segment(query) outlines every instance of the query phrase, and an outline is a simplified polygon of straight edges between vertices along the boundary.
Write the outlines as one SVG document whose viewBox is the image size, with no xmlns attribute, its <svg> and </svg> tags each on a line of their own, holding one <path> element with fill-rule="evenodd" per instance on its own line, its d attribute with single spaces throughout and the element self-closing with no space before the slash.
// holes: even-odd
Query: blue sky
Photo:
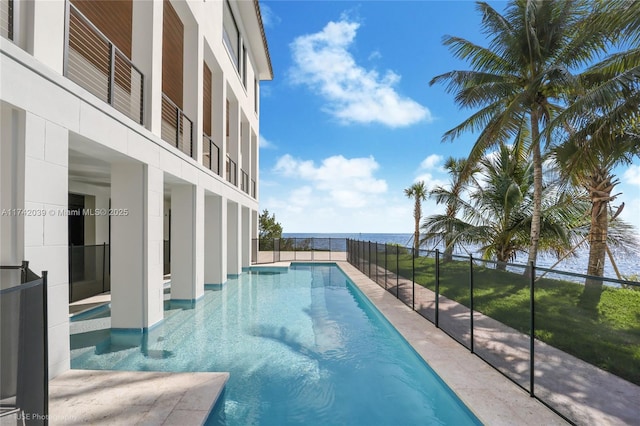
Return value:
<svg viewBox="0 0 640 426">
<path fill-rule="evenodd" d="M 467 157 L 475 136 L 468 133 L 453 142 L 441 142 L 442 134 L 467 118 L 471 111 L 459 110 L 441 85 L 428 86 L 430 79 L 449 70 L 470 68 L 466 63 L 454 59 L 442 42 L 444 34 L 459 36 L 484 45 L 488 44 L 480 30 L 480 16 L 472 1 L 260 1 L 275 77 L 273 82 L 261 82 L 260 173 L 260 210 L 268 209 L 283 226 L 285 232 L 369 232 L 408 233 L 413 231 L 413 202 L 404 196 L 403 190 L 418 180 L 424 180 L 429 188 L 447 183 L 448 178 L 441 165 L 448 156 Z M 627 203 L 621 217 L 640 228 L 640 186 L 640 161 L 636 159 L 634 165 L 616 170 L 621 182 L 616 190 L 623 193 L 614 204 Z M 423 204 L 423 216 L 442 212 L 443 208 L 430 199 Z M 506 2 L 490 2 L 500 12 Z"/>
</svg>

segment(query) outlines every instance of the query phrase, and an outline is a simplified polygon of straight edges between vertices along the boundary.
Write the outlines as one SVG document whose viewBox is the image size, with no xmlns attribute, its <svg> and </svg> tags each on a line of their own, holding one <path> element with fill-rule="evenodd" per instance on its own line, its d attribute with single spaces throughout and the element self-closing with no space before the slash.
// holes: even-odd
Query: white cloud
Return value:
<svg viewBox="0 0 640 426">
<path fill-rule="evenodd" d="M 270 28 L 276 26 L 281 22 L 281 18 L 275 14 L 271 8 L 267 5 L 260 1 L 260 7 L 261 15 L 264 27 Z"/>
<path fill-rule="evenodd" d="M 440 168 L 439 165 L 442 162 L 443 158 L 442 156 L 435 154 L 431 154 L 422 161 L 420 165 L 420 168 L 424 170 L 430 170 L 438 168 Z"/>
<path fill-rule="evenodd" d="M 371 61 L 382 58 L 382 54 L 377 50 L 375 50 L 368 56 L 368 60 Z"/>
<path fill-rule="evenodd" d="M 368 70 L 357 64 L 354 58 L 348 50 L 354 41 L 359 24 L 355 22 L 349 22 L 344 16 L 339 22 L 328 22 L 322 31 L 297 37 L 291 44 L 294 65 L 290 71 L 290 75 L 294 83 L 303 84 L 316 91 L 328 101 L 327 111 L 344 123 L 379 123 L 393 128 L 411 125 L 424 120 L 431 121 L 431 114 L 428 109 L 411 99 L 400 95 L 393 88 L 399 81 L 401 76 L 389 70 L 381 77 L 376 70 Z"/>
<path fill-rule="evenodd" d="M 348 159 L 340 155 L 327 158 L 318 166 L 311 160 L 306 161 L 293 158 L 290 154 L 278 158 L 274 171 L 280 173 L 286 177 L 307 181 L 313 186 L 314 198 L 324 200 L 332 205 L 344 208 L 356 208 L 368 205 L 372 202 L 371 198 L 384 193 L 388 190 L 386 181 L 374 178 L 373 173 L 380 167 L 373 157 Z"/>
<path fill-rule="evenodd" d="M 261 134 L 259 136 L 259 147 L 263 149 L 272 149 L 276 147 L 272 142 L 267 139 Z"/>
<path fill-rule="evenodd" d="M 628 184 L 640 186 L 640 165 L 631 164 L 629 167 L 623 174 L 623 178 Z"/>
<path fill-rule="evenodd" d="M 432 172 L 441 173 L 444 171 L 440 165 L 444 157 L 436 154 L 431 154 L 424 159 L 420 164 L 414 182 L 424 181 L 425 182 L 427 189 L 431 190 L 438 186 L 444 186 L 448 183 L 441 179 L 439 179 L 433 176 Z"/>
</svg>

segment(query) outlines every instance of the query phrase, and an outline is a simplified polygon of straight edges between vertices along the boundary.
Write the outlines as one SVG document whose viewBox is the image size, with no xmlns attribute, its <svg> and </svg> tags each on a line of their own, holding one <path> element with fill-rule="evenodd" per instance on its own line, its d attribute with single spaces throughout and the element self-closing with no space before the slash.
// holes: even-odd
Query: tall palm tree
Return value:
<svg viewBox="0 0 640 426">
<path fill-rule="evenodd" d="M 482 14 L 482 28 L 489 38 L 489 47 L 480 46 L 462 38 L 450 36 L 444 37 L 444 44 L 449 46 L 454 56 L 470 63 L 472 69 L 467 71 L 451 71 L 433 78 L 429 84 L 446 83 L 446 91 L 455 93 L 455 101 L 460 107 L 480 109 L 459 125 L 445 133 L 442 140 L 452 140 L 468 130 L 480 133 L 469 155 L 469 166 L 477 162 L 489 148 L 510 141 L 521 129 L 522 120 L 527 120 L 530 134 L 529 142 L 533 169 L 533 200 L 528 255 L 529 262 L 535 262 L 540 242 L 543 181 L 542 165 L 543 159 L 540 134 L 546 123 L 562 109 L 561 95 L 573 87 L 575 70 L 590 64 L 593 58 L 605 50 L 617 27 L 604 19 L 594 19 L 601 13 L 602 3 L 583 0 L 512 0 L 507 6 L 503 16 L 485 2 L 477 2 L 477 8 Z M 469 168 L 462 175 L 469 175 Z"/>
<path fill-rule="evenodd" d="M 444 242 L 444 254 L 443 258 L 444 262 L 451 261 L 455 247 L 459 242 L 456 237 L 457 214 L 462 206 L 462 194 L 466 186 L 466 181 L 462 179 L 462 172 L 466 166 L 466 159 L 462 158 L 458 159 L 451 157 L 445 159 L 444 168 L 448 173 L 450 177 L 450 183 L 447 187 L 441 186 L 437 186 L 429 192 L 429 197 L 435 198 L 437 204 L 445 204 L 446 208 L 445 215 L 437 221 L 448 229 L 443 235 L 436 229 L 432 229 L 427 225 L 423 224 L 423 237 L 421 243 L 432 242 L 437 243 Z M 475 167 L 471 172 L 471 179 L 478 170 Z"/>
<path fill-rule="evenodd" d="M 622 8 L 619 1 L 602 9 L 598 19 L 617 30 L 612 41 L 618 46 L 619 51 L 610 55 L 581 73 L 573 91 L 567 94 L 569 98 L 568 107 L 550 123 L 546 136 L 555 135 L 560 144 L 555 150 L 556 158 L 565 173 L 576 184 L 584 187 L 589 195 L 591 206 L 589 234 L 589 255 L 587 274 L 599 277 L 603 276 L 610 220 L 610 204 L 618 196 L 613 191 L 618 182 L 613 172 L 615 166 L 631 162 L 634 156 L 640 156 L 640 2 L 623 2 L 626 7 Z M 587 287 L 599 288 L 603 282 L 599 280 L 586 280 Z"/>
<path fill-rule="evenodd" d="M 419 181 L 403 191 L 408 198 L 414 198 L 414 254 L 415 255 L 419 254 L 420 242 L 420 222 L 422 214 L 421 202 L 427 199 L 427 190 L 424 181 Z"/>
</svg>

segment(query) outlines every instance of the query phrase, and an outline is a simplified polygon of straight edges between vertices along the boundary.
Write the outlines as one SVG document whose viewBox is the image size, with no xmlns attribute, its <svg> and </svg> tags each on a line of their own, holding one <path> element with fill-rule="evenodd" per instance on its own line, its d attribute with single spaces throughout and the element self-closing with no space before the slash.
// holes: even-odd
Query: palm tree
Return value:
<svg viewBox="0 0 640 426">
<path fill-rule="evenodd" d="M 462 38 L 450 36 L 444 37 L 444 44 L 449 46 L 455 56 L 469 62 L 473 69 L 466 71 L 453 71 L 434 77 L 429 84 L 446 83 L 446 91 L 455 93 L 456 104 L 465 108 L 481 108 L 462 123 L 445 133 L 442 140 L 453 140 L 466 131 L 480 132 L 469 155 L 468 168 L 463 173 L 463 178 L 469 175 L 471 165 L 475 164 L 489 148 L 513 139 L 521 130 L 523 120 L 527 120 L 530 134 L 529 143 L 533 168 L 533 188 L 532 211 L 528 254 L 530 263 L 536 261 L 541 236 L 543 177 L 542 168 L 543 156 L 540 141 L 541 128 L 562 109 L 561 95 L 571 89 L 574 84 L 573 71 L 590 64 L 594 57 L 606 49 L 608 40 L 618 29 L 608 20 L 594 18 L 601 14 L 602 4 L 583 0 L 513 0 L 508 5 L 503 16 L 485 2 L 477 2 L 477 8 L 482 14 L 482 28 L 489 38 L 489 47 L 482 47 Z"/>
<path fill-rule="evenodd" d="M 457 203 L 461 217 L 451 218 L 444 215 L 434 215 L 426 218 L 423 227 L 435 235 L 439 233 L 443 237 L 450 233 L 453 227 L 456 242 L 479 245 L 483 259 L 497 259 L 498 269 L 505 269 L 506 263 L 514 260 L 517 254 L 526 252 L 529 241 L 529 234 L 533 209 L 533 167 L 521 146 L 509 147 L 503 144 L 495 155 L 483 157 L 479 162 L 480 176 L 471 181 L 467 202 L 460 196 Z M 584 203 L 579 203 L 567 192 L 558 191 L 555 186 L 546 186 L 544 190 L 543 219 L 541 223 L 541 250 L 559 255 L 567 253 L 576 237 L 573 228 L 568 229 L 566 223 L 580 224 L 578 219 L 584 210 Z"/>
<path fill-rule="evenodd" d="M 555 156 L 566 176 L 570 177 L 575 184 L 584 187 L 589 195 L 591 206 L 589 234 L 589 255 L 587 274 L 599 277 L 603 276 L 610 220 L 610 204 L 618 196 L 613 191 L 618 182 L 613 172 L 616 166 L 631 162 L 634 156 L 640 156 L 640 2 L 626 2 L 623 9 L 619 3 L 605 6 L 599 18 L 606 24 L 618 30 L 612 42 L 627 48 L 608 56 L 582 73 L 569 96 L 568 107 L 550 125 L 546 136 L 559 135 L 560 144 L 555 150 Z M 600 288 L 603 283 L 599 280 L 586 280 L 587 287 Z"/>
<path fill-rule="evenodd" d="M 429 197 L 435 198 L 437 204 L 445 204 L 446 208 L 445 215 L 438 218 L 436 222 L 445 226 L 446 231 L 443 235 L 438 228 L 432 229 L 428 223 L 422 224 L 423 236 L 421 243 L 432 242 L 437 244 L 443 241 L 445 247 L 443 261 L 451 261 L 455 247 L 459 242 L 456 237 L 457 214 L 461 207 L 462 200 L 461 196 L 466 186 L 466 182 L 461 178 L 462 172 L 466 166 L 466 158 L 457 159 L 450 157 L 445 160 L 444 167 L 448 172 L 451 179 L 449 187 L 437 186 L 429 192 Z M 479 170 L 475 167 L 471 172 L 471 178 Z"/>
<path fill-rule="evenodd" d="M 421 202 L 427 199 L 427 190 L 424 181 L 419 181 L 403 191 L 408 198 L 413 198 L 415 202 L 414 207 L 414 256 L 417 256 L 419 252 L 420 242 L 420 222 L 422 215 Z"/>
</svg>

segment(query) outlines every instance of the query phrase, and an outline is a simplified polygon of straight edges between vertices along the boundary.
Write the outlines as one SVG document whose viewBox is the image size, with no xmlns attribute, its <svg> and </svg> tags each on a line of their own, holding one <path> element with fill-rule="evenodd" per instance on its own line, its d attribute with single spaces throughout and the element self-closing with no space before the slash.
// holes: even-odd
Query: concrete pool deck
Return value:
<svg viewBox="0 0 640 426">
<path fill-rule="evenodd" d="M 229 377 L 229 373 L 178 373 L 80 370 L 69 370 L 49 382 L 49 425 L 75 425 L 98 424 L 121 425 L 199 425 L 204 422 L 222 391 Z"/>
<path fill-rule="evenodd" d="M 143 424 L 156 425 L 167 424 L 195 425 L 203 422 L 229 377 L 227 373 L 172 373 L 72 370 L 50 381 L 50 412 L 52 425 L 109 424 Z M 446 334 L 347 262 L 330 260 L 338 265 L 469 408 L 486 425 L 567 425 L 564 420 Z M 74 304 L 73 311 L 108 303 L 110 295 L 105 294 Z M 292 263 L 288 261 L 259 267 L 288 267 Z M 199 396 L 188 396 L 195 388 Z M 209 409 L 205 409 L 208 400 Z"/>
</svg>

